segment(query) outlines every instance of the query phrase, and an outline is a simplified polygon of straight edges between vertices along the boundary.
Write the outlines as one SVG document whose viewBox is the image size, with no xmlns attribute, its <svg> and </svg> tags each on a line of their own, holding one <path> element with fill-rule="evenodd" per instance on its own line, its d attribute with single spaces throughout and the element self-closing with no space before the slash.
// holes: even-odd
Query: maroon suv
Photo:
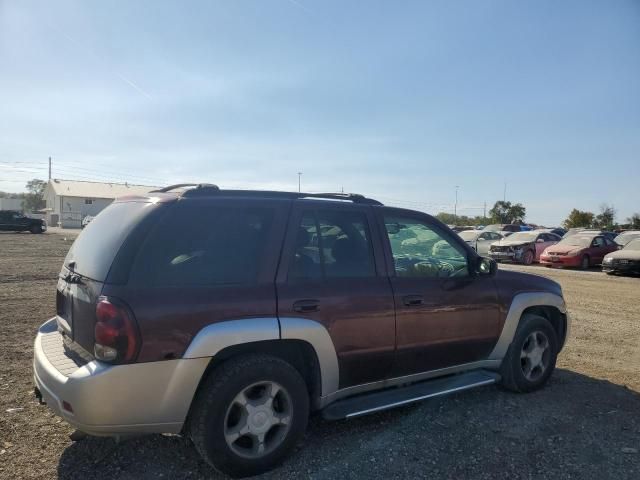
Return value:
<svg viewBox="0 0 640 480">
<path fill-rule="evenodd" d="M 526 392 L 542 387 L 550 376 L 569 331 L 569 320 L 559 285 L 542 277 L 497 270 L 494 260 L 480 257 L 448 227 L 425 213 L 387 207 L 374 200 L 355 195 L 220 190 L 211 184 L 174 192 L 176 185 L 141 197 L 122 197 L 98 215 L 77 238 L 65 259 L 57 285 L 57 314 L 41 326 L 35 342 L 34 377 L 38 398 L 84 433 L 117 437 L 143 433 L 182 433 L 189 436 L 202 456 L 217 469 L 236 476 L 256 474 L 277 465 L 303 436 L 310 411 L 320 411 L 326 419 L 350 418 L 473 387 L 497 383 L 513 391 Z"/>
</svg>

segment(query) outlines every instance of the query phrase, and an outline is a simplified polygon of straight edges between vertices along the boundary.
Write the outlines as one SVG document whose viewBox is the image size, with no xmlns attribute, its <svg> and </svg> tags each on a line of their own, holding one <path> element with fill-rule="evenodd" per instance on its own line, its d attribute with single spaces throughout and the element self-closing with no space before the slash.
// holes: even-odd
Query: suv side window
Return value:
<svg viewBox="0 0 640 480">
<path fill-rule="evenodd" d="M 274 217 L 274 210 L 267 208 L 240 207 L 236 208 L 205 205 L 183 207 L 176 205 L 158 223 L 147 236 L 139 251 L 131 273 L 131 283 L 159 286 L 182 286 L 245 285 L 256 283 Z"/>
<path fill-rule="evenodd" d="M 304 212 L 297 232 L 295 257 L 289 269 L 288 276 L 288 282 L 298 282 L 306 280 L 326 278 L 345 278 L 372 277 L 376 276 L 372 246 L 366 216 L 360 212 L 323 210 Z"/>
<path fill-rule="evenodd" d="M 605 243 L 603 237 L 595 237 L 592 243 L 592 247 L 603 247 Z"/>
<path fill-rule="evenodd" d="M 460 277 L 469 275 L 467 256 L 465 250 L 443 231 L 425 222 L 411 218 L 385 216 L 384 220 L 391 248 L 396 273 L 397 277 Z"/>
</svg>

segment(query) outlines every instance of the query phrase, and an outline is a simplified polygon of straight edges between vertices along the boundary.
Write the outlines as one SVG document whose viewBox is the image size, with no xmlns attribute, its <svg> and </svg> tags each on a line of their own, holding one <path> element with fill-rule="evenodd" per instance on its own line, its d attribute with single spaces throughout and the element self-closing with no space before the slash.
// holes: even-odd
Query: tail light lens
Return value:
<svg viewBox="0 0 640 480">
<path fill-rule="evenodd" d="M 100 297 L 96 306 L 95 342 L 94 351 L 95 357 L 99 360 L 116 364 L 133 362 L 137 355 L 140 344 L 140 337 L 136 323 L 130 310 L 123 302 L 109 297 Z"/>
</svg>

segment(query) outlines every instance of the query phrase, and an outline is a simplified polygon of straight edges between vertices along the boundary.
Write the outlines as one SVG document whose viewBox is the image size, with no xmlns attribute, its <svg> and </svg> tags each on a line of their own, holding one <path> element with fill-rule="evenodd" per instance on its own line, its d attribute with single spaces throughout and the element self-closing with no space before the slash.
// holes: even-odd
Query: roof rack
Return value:
<svg viewBox="0 0 640 480">
<path fill-rule="evenodd" d="M 375 205 L 382 206 L 381 202 L 364 196 L 360 194 L 344 193 L 315 193 L 272 191 L 250 190 L 221 190 L 217 185 L 201 183 L 197 184 L 185 183 L 168 186 L 161 189 L 155 190 L 152 192 L 164 193 L 178 188 L 191 187 L 195 187 L 182 192 L 181 197 L 188 197 L 218 195 L 236 197 L 280 198 L 285 199 L 322 199 L 348 201 L 360 204 Z"/>
<path fill-rule="evenodd" d="M 217 185 L 205 183 L 182 183 L 180 184 L 176 184 L 172 185 L 159 189 L 151 191 L 150 193 L 164 193 L 169 192 L 178 188 L 193 187 L 196 189 L 205 189 L 210 190 L 219 191 L 219 187 Z"/>
</svg>

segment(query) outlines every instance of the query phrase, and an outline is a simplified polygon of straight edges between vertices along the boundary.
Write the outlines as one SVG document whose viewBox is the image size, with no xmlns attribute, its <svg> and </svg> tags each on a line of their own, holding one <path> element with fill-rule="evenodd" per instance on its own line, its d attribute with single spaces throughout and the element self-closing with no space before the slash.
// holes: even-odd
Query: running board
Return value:
<svg viewBox="0 0 640 480">
<path fill-rule="evenodd" d="M 441 396 L 473 388 L 496 383 L 501 379 L 499 374 L 485 370 L 473 371 L 436 379 L 429 380 L 398 388 L 393 388 L 344 399 L 331 404 L 322 410 L 322 417 L 328 420 L 335 420 L 356 417 L 405 405 L 434 397 Z"/>
</svg>

